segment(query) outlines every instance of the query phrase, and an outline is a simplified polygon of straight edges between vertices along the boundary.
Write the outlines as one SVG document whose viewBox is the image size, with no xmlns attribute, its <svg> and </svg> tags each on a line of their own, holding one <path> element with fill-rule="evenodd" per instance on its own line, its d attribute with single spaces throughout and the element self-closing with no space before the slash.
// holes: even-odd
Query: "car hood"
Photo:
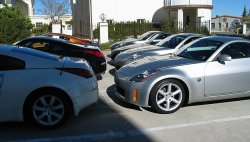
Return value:
<svg viewBox="0 0 250 142">
<path fill-rule="evenodd" d="M 155 46 L 149 45 L 151 46 L 146 46 L 141 48 L 131 49 L 123 52 L 118 55 L 115 59 L 116 61 L 120 61 L 128 59 L 128 57 L 132 56 L 133 55 L 142 53 L 144 54 L 143 57 L 155 55 L 165 55 L 171 53 L 172 53 L 176 50 L 164 47 Z"/>
<path fill-rule="evenodd" d="M 163 49 L 163 47 L 161 47 L 153 45 L 144 45 L 146 46 L 141 46 L 143 47 L 133 49 L 127 50 L 122 53 L 127 54 L 138 52 L 143 52 L 147 51 L 156 50 Z"/>
<path fill-rule="evenodd" d="M 147 45 L 145 46 L 144 46 L 140 48 L 133 49 L 127 50 L 117 55 L 118 56 L 114 59 L 117 61 L 120 61 L 126 59 L 132 55 L 139 53 L 143 53 L 155 50 L 159 50 L 163 49 L 162 47 L 151 45 Z"/>
<path fill-rule="evenodd" d="M 114 50 L 114 51 L 119 52 L 119 51 L 123 51 L 131 49 L 138 48 L 146 46 L 148 46 L 148 44 L 146 43 L 136 43 L 136 44 L 125 46 L 119 48 Z"/>
<path fill-rule="evenodd" d="M 150 69 L 154 69 L 169 68 L 173 67 L 186 65 L 191 64 L 201 63 L 201 61 L 198 61 L 180 57 L 175 55 L 165 55 L 161 56 L 155 56 L 144 58 L 141 60 L 136 61 L 122 67 L 118 72 L 125 76 L 131 76 L 131 77 L 138 74 Z"/>
</svg>

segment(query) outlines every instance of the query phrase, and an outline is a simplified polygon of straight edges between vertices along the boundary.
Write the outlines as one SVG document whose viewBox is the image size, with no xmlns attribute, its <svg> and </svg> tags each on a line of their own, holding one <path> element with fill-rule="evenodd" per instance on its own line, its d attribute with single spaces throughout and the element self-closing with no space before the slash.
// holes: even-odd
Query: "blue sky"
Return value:
<svg viewBox="0 0 250 142">
<path fill-rule="evenodd" d="M 244 6 L 246 6 L 248 12 L 250 8 L 250 1 L 248 0 L 213 0 L 213 4 L 214 8 L 212 11 L 212 15 L 213 17 L 217 15 L 226 15 L 237 16 L 241 16 L 243 11 Z M 35 0 L 35 13 L 38 14 L 42 14 L 38 12 L 38 9 L 41 9 L 41 5 L 40 0 Z"/>
<path fill-rule="evenodd" d="M 226 15 L 237 16 L 241 16 L 243 12 L 244 6 L 245 5 L 247 9 L 248 12 L 250 8 L 250 1 L 248 0 L 213 0 L 213 4 L 214 8 L 212 12 L 212 16 L 221 15 Z"/>
</svg>

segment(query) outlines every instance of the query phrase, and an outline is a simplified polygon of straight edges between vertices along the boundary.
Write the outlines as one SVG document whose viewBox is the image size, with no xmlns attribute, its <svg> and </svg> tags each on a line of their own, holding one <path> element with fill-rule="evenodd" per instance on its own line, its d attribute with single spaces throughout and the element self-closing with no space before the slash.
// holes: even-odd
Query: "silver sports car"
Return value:
<svg viewBox="0 0 250 142">
<path fill-rule="evenodd" d="M 163 40 L 157 44 L 155 45 L 150 45 L 140 48 L 131 49 L 123 52 L 117 55 L 114 60 L 113 64 L 115 65 L 116 69 L 118 69 L 126 64 L 128 64 L 132 62 L 146 57 L 160 55 L 164 55 L 176 52 L 179 49 L 190 42 L 199 38 L 203 37 L 205 36 L 200 34 L 186 33 L 182 33 L 180 34 L 176 34 L 168 37 Z"/>
<path fill-rule="evenodd" d="M 172 113 L 178 110 L 184 103 L 190 103 L 215 100 L 250 96 L 250 65 L 250 41 L 239 38 L 229 37 L 221 37 L 216 36 L 212 37 L 205 37 L 197 40 L 185 46 L 175 55 L 162 56 L 150 58 L 146 58 L 143 60 L 139 60 L 130 64 L 126 65 L 116 72 L 115 76 L 116 90 L 116 95 L 121 99 L 129 103 L 145 107 L 151 106 L 157 113 Z"/>
<path fill-rule="evenodd" d="M 146 46 L 156 44 L 167 37 L 171 35 L 171 33 L 165 32 L 160 32 L 156 33 L 149 38 L 149 39 L 142 41 L 137 41 L 133 43 L 135 44 L 123 46 L 111 51 L 111 58 L 113 61 L 115 57 L 122 52 L 123 52 L 130 49 L 140 48 Z"/>
</svg>

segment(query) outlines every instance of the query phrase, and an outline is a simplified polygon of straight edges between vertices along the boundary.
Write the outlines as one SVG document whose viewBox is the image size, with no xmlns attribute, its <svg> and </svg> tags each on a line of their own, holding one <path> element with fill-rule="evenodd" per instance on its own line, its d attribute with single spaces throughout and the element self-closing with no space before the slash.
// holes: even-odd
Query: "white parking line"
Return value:
<svg viewBox="0 0 250 142">
<path fill-rule="evenodd" d="M 246 115 L 244 116 L 234 117 L 219 119 L 204 121 L 202 121 L 190 123 L 175 125 L 166 126 L 150 128 L 139 130 L 120 131 L 116 132 L 99 133 L 86 135 L 78 136 L 61 137 L 57 138 L 48 138 L 36 139 L 17 141 L 12 141 L 15 142 L 91 142 L 117 139 L 118 138 L 124 138 L 129 137 L 140 136 L 148 134 L 151 134 L 164 131 L 165 130 L 170 130 L 174 129 L 191 127 L 207 125 L 212 124 L 227 122 L 243 120 L 250 119 L 250 115 Z"/>
<path fill-rule="evenodd" d="M 113 90 L 108 91 L 106 90 L 99 90 L 99 93 L 108 93 L 106 92 L 111 93 L 116 92 Z"/>
</svg>

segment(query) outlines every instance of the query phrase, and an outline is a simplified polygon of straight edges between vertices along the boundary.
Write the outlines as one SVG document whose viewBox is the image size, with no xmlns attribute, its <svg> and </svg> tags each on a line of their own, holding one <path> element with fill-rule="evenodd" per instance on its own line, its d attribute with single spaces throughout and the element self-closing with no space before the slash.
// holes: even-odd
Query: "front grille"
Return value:
<svg viewBox="0 0 250 142">
<path fill-rule="evenodd" d="M 119 94 L 124 97 L 125 97 L 125 93 L 124 89 L 121 88 L 117 86 L 116 85 L 116 89 Z"/>
</svg>

